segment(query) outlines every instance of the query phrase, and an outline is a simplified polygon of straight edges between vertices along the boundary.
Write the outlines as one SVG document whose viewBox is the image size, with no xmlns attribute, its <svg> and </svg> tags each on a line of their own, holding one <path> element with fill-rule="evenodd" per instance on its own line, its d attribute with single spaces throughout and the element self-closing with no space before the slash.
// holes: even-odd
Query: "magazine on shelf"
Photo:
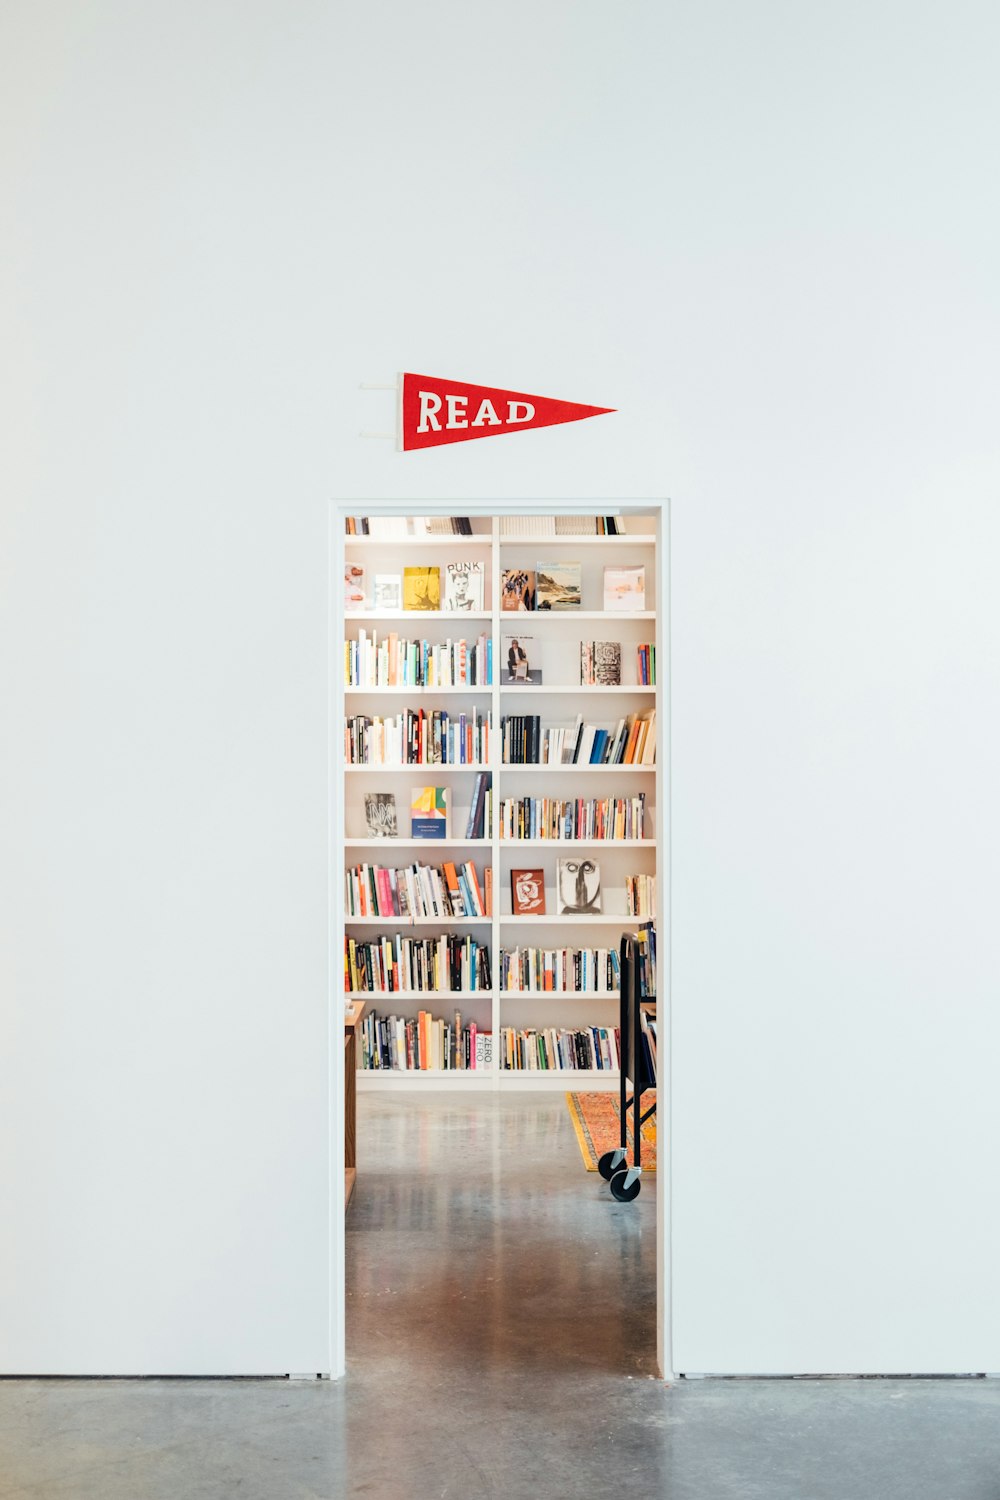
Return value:
<svg viewBox="0 0 1000 1500">
<path fill-rule="evenodd" d="M 501 581 L 501 612 L 531 612 L 535 606 L 536 576 L 534 569 L 513 568 L 503 570 Z"/>
<path fill-rule="evenodd" d="M 602 912 L 602 898 L 600 868 L 595 860 L 581 856 L 557 859 L 557 906 L 559 915 L 595 914 Z"/>
<path fill-rule="evenodd" d="M 583 686 L 616 686 L 621 684 L 621 642 L 594 642 L 586 641 L 581 643 L 580 681 Z"/>
<path fill-rule="evenodd" d="M 558 562 L 554 561 L 536 564 L 536 590 L 535 609 L 541 611 L 578 609 L 581 603 L 582 583 L 582 565 L 578 562 Z"/>
<path fill-rule="evenodd" d="M 618 567 L 606 566 L 604 570 L 604 610 L 609 612 L 620 611 L 643 611 L 645 607 L 645 566 Z"/>
<path fill-rule="evenodd" d="M 355 563 L 345 562 L 344 581 L 345 587 L 344 606 L 347 611 L 363 610 L 366 606 L 365 577 L 365 566 Z"/>
<path fill-rule="evenodd" d="M 402 576 L 397 573 L 375 573 L 374 578 L 374 607 L 378 610 L 391 610 L 398 611 L 402 609 Z"/>
<path fill-rule="evenodd" d="M 411 802 L 411 838 L 443 838 L 448 836 L 449 789 L 445 787 L 421 787 L 414 791 Z"/>
<path fill-rule="evenodd" d="M 532 657 L 536 647 L 536 640 L 532 637 L 521 635 L 504 635 L 502 639 L 502 673 L 501 682 L 510 685 L 542 685 L 542 671 L 531 665 Z"/>
<path fill-rule="evenodd" d="M 441 595 L 440 568 L 436 567 L 405 567 L 403 574 L 403 606 L 405 611 L 436 611 L 440 609 Z"/>
<path fill-rule="evenodd" d="M 375 838 L 395 838 L 398 832 L 397 823 L 397 811 L 394 793 L 376 792 L 366 793 L 364 798 L 366 822 L 369 836 Z"/>
<path fill-rule="evenodd" d="M 538 916 L 546 914 L 544 871 L 540 868 L 533 869 L 512 869 L 510 873 L 512 898 L 512 915 L 517 916 Z"/>
<path fill-rule="evenodd" d="M 456 612 L 469 611 L 482 611 L 484 607 L 484 564 L 479 561 L 448 562 L 445 567 L 443 609 Z"/>
</svg>

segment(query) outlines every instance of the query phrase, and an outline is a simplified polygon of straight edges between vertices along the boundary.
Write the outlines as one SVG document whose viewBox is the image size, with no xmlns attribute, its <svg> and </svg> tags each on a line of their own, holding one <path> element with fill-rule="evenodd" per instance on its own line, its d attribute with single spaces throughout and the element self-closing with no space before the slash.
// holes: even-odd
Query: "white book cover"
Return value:
<svg viewBox="0 0 1000 1500">
<path fill-rule="evenodd" d="M 455 561 L 446 563 L 443 580 L 444 590 L 442 605 L 444 610 L 458 612 L 481 612 L 484 607 L 484 564 L 480 561 Z"/>
<path fill-rule="evenodd" d="M 641 611 L 645 610 L 645 566 L 638 565 L 628 567 L 608 566 L 604 567 L 604 608 L 606 612 Z"/>
</svg>

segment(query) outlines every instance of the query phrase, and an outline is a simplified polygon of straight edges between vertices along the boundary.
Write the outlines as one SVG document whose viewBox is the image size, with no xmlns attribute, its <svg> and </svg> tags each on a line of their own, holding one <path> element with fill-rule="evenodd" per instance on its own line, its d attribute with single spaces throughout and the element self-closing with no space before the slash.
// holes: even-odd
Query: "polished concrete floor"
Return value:
<svg viewBox="0 0 1000 1500">
<path fill-rule="evenodd" d="M 697 1381 L 666 1387 L 653 1377 L 654 1183 L 648 1180 L 634 1205 L 616 1205 L 598 1177 L 584 1174 L 562 1097 L 364 1096 L 359 1101 L 359 1183 L 348 1217 L 348 1378 L 345 1382 L 0 1381 L 0 1500 L 324 1500 L 355 1495 L 391 1500 L 540 1500 L 627 1494 L 687 1500 L 994 1500 L 1000 1496 L 1000 1381 Z"/>
</svg>

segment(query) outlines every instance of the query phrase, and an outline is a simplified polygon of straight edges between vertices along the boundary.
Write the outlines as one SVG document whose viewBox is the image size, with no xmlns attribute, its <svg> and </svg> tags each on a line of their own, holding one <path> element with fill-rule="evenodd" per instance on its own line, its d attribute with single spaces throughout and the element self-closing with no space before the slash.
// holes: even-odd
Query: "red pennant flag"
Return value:
<svg viewBox="0 0 1000 1500">
<path fill-rule="evenodd" d="M 406 451 L 576 421 L 615 410 L 404 372 L 402 379 L 400 446 Z"/>
</svg>

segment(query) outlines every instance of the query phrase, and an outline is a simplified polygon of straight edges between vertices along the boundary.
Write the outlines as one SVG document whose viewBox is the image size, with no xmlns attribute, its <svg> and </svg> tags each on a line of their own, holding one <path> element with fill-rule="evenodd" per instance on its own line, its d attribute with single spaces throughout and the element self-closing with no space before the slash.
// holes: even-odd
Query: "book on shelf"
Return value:
<svg viewBox="0 0 1000 1500">
<path fill-rule="evenodd" d="M 582 641 L 580 645 L 580 681 L 582 686 L 616 686 L 621 684 L 621 643 L 616 641 Z"/>
<path fill-rule="evenodd" d="M 618 1072 L 620 1067 L 620 1033 L 617 1027 L 592 1026 L 575 1029 L 550 1027 L 526 1028 L 501 1027 L 498 1034 L 498 1051 L 501 1071 L 532 1072 Z"/>
<path fill-rule="evenodd" d="M 411 838 L 446 838 L 449 832 L 449 813 L 450 789 L 446 787 L 421 787 L 414 790 L 411 800 Z"/>
<path fill-rule="evenodd" d="M 344 608 L 349 611 L 363 610 L 366 606 L 365 569 L 363 565 L 347 561 L 345 565 L 344 574 Z"/>
<path fill-rule="evenodd" d="M 536 686 L 542 684 L 542 670 L 530 664 L 536 648 L 536 643 L 533 637 L 522 635 L 506 635 L 502 636 L 503 683 L 525 686 L 530 685 Z"/>
<path fill-rule="evenodd" d="M 598 862 L 582 855 L 556 859 L 557 910 L 560 915 L 580 915 L 597 914 L 602 911 L 602 894 L 600 868 Z"/>
<path fill-rule="evenodd" d="M 403 608 L 407 611 L 439 611 L 441 606 L 440 568 L 433 566 L 424 567 L 407 566 L 403 570 Z"/>
<path fill-rule="evenodd" d="M 411 518 L 404 516 L 373 516 L 367 517 L 367 532 L 373 539 L 384 540 L 404 539 L 413 534 L 413 522 Z"/>
<path fill-rule="evenodd" d="M 517 947 L 510 949 L 500 948 L 498 979 L 503 994 L 618 993 L 620 988 L 620 960 L 617 948 L 593 949 Z"/>
<path fill-rule="evenodd" d="M 389 1071 L 400 1072 L 486 1070 L 492 1066 L 492 1047 L 484 1044 L 491 1034 L 480 1031 L 473 1019 L 463 1026 L 459 1010 L 448 1021 L 428 1010 L 420 1010 L 415 1018 L 369 1011 L 362 1020 L 359 1032 L 359 1070 L 364 1071 Z"/>
<path fill-rule="evenodd" d="M 453 612 L 482 611 L 484 607 L 484 564 L 480 561 L 452 561 L 445 564 L 443 610 Z"/>
<path fill-rule="evenodd" d="M 345 758 L 348 765 L 406 766 L 411 765 L 474 765 L 489 762 L 493 711 L 476 708 L 456 713 L 443 709 L 405 709 L 397 716 L 352 715 L 345 720 Z"/>
<path fill-rule="evenodd" d="M 474 783 L 465 833 L 465 838 L 489 838 L 492 825 L 492 777 L 490 772 L 478 772 Z"/>
<path fill-rule="evenodd" d="M 400 867 L 359 864 L 345 871 L 345 904 L 347 917 L 378 917 L 406 919 L 423 918 L 473 918 L 487 916 L 483 884 L 472 861 L 458 863 L 447 861 L 440 867 L 415 863 Z"/>
<path fill-rule="evenodd" d="M 366 826 L 369 837 L 384 839 L 398 837 L 397 814 L 395 795 L 390 792 L 377 791 L 366 793 L 364 799 Z"/>
<path fill-rule="evenodd" d="M 640 873 L 626 877 L 625 887 L 626 893 L 626 911 L 629 916 L 650 917 L 655 913 L 655 876 Z"/>
<path fill-rule="evenodd" d="M 471 519 L 467 517 L 429 517 L 423 519 L 425 532 L 429 535 L 472 535 L 472 528 Z"/>
<path fill-rule="evenodd" d="M 644 838 L 645 812 L 645 793 L 600 799 L 565 799 L 529 796 L 501 799 L 497 808 L 498 834 L 501 841 L 537 840 L 570 841 L 582 840 L 593 841 L 637 840 Z"/>
<path fill-rule="evenodd" d="M 512 869 L 510 873 L 512 901 L 512 915 L 517 916 L 538 916 L 546 914 L 544 871 L 540 867 L 529 869 Z"/>
<path fill-rule="evenodd" d="M 546 562 L 536 564 L 536 582 L 535 611 L 552 611 L 576 609 L 580 608 L 582 593 L 582 565 L 578 562 Z"/>
<path fill-rule="evenodd" d="M 379 610 L 392 611 L 398 611 L 402 609 L 402 576 L 399 572 L 387 573 L 374 573 L 373 589 L 374 593 L 374 608 Z"/>
<path fill-rule="evenodd" d="M 639 565 L 626 567 L 616 566 L 605 566 L 603 573 L 603 607 L 606 612 L 625 611 L 645 611 L 645 566 Z"/>
<path fill-rule="evenodd" d="M 501 752 L 504 764 L 592 765 L 611 766 L 626 764 L 655 764 L 655 709 L 642 716 L 634 713 L 623 716 L 616 723 L 604 725 L 585 723 L 581 714 L 571 726 L 542 726 L 540 715 L 506 715 L 500 720 Z"/>
<path fill-rule="evenodd" d="M 532 612 L 535 607 L 536 574 L 534 569 L 516 568 L 503 569 L 501 576 L 501 612 Z"/>
<path fill-rule="evenodd" d="M 357 638 L 344 642 L 345 685 L 352 687 L 432 687 L 487 686 L 492 685 L 493 637 L 482 631 L 473 643 L 462 638 L 433 643 L 426 639 L 408 639 L 393 631 L 381 633 L 358 628 Z"/>
<path fill-rule="evenodd" d="M 639 643 L 637 647 L 637 680 L 640 685 L 656 685 L 656 653 L 654 645 L 647 643 Z"/>
<path fill-rule="evenodd" d="M 359 516 L 357 517 L 345 517 L 345 533 L 349 536 L 365 536 L 369 534 L 369 521 L 367 517 Z"/>
<path fill-rule="evenodd" d="M 532 514 L 528 515 L 508 515 L 499 517 L 499 533 L 501 537 L 518 537 L 547 536 L 556 534 L 556 521 L 553 515 Z"/>
<path fill-rule="evenodd" d="M 443 934 L 421 938 L 397 932 L 393 934 L 383 933 L 367 941 L 345 936 L 345 987 L 348 992 L 365 996 L 423 992 L 474 992 L 490 990 L 492 983 L 489 949 L 470 934 Z"/>
<path fill-rule="evenodd" d="M 656 931 L 654 922 L 647 922 L 640 925 L 637 935 L 637 946 L 639 962 L 639 982 L 640 994 L 644 1000 L 651 1000 L 656 998 Z"/>
</svg>

